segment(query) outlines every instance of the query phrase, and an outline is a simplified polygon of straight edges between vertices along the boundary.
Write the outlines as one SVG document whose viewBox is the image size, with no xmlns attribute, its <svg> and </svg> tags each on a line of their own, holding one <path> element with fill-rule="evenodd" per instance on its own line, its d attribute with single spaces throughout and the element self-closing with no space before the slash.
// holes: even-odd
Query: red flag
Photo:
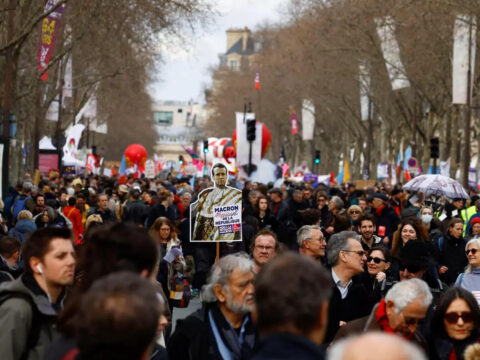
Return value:
<svg viewBox="0 0 480 360">
<path fill-rule="evenodd" d="M 333 170 L 330 174 L 329 184 L 330 182 L 330 184 L 334 184 L 336 183 L 335 174 Z"/>
<path fill-rule="evenodd" d="M 259 73 L 257 70 L 255 77 L 255 88 L 256 90 L 260 90 L 260 80 Z"/>
<path fill-rule="evenodd" d="M 405 181 L 410 181 L 412 178 L 408 169 L 405 169 Z"/>
</svg>

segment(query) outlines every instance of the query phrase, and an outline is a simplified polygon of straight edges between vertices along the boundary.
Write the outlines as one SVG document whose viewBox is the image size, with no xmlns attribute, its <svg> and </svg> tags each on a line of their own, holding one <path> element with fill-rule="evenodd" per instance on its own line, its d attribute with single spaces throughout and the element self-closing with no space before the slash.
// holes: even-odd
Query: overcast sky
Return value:
<svg viewBox="0 0 480 360">
<path fill-rule="evenodd" d="M 187 101 L 192 99 L 196 102 L 204 102 L 203 88 L 211 83 L 211 77 L 207 68 L 218 64 L 218 55 L 226 51 L 226 30 L 232 28 L 242 28 L 247 27 L 253 30 L 260 24 L 281 22 L 281 11 L 289 0 L 215 0 L 219 15 L 214 17 L 214 24 L 197 34 L 189 37 L 187 44 L 177 44 L 167 49 L 163 48 L 163 52 L 168 54 L 163 64 L 158 65 L 159 72 L 155 74 L 157 81 L 150 87 L 150 92 L 154 100 L 168 100 Z"/>
</svg>

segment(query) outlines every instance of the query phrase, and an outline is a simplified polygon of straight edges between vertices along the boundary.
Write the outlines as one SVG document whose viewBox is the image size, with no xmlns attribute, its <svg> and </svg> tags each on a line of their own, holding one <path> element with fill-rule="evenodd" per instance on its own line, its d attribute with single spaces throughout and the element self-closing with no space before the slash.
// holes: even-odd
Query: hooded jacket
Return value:
<svg viewBox="0 0 480 360">
<path fill-rule="evenodd" d="M 23 243 L 27 235 L 37 230 L 37 226 L 33 220 L 26 219 L 22 219 L 16 222 L 14 229 L 13 227 L 8 233 L 8 235 L 14 237 L 18 239 Z"/>
<path fill-rule="evenodd" d="M 63 301 L 65 297 L 65 293 L 63 293 L 55 304 L 51 304 L 46 294 L 39 286 L 31 274 L 27 273 L 16 280 L 0 284 L 0 300 L 12 292 L 22 294 L 25 296 L 30 297 L 36 309 L 32 312 L 32 307 L 26 299 L 14 297 L 6 300 L 0 304 L 0 327 L 2 330 L 0 333 L 0 347 L 2 354 L 2 359 L 20 359 L 27 347 L 27 341 L 29 337 L 33 321 L 38 321 L 39 327 L 38 342 L 32 346 L 26 358 L 30 360 L 43 359 L 46 348 L 57 335 L 57 332 L 54 325 L 56 321 L 57 314 L 63 306 Z"/>
</svg>

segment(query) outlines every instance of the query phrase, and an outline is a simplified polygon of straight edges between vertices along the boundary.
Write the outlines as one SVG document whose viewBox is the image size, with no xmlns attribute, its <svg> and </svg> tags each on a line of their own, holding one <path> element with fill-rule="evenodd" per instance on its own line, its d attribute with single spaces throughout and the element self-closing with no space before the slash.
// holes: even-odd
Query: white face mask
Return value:
<svg viewBox="0 0 480 360">
<path fill-rule="evenodd" d="M 432 221 L 433 217 L 431 214 L 423 214 L 421 217 L 422 222 L 426 224 L 428 224 Z"/>
</svg>

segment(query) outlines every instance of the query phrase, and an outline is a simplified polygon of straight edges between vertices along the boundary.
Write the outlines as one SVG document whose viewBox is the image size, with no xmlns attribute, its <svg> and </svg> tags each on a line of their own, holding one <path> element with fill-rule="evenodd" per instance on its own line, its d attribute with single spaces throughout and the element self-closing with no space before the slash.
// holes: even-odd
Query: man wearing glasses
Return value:
<svg viewBox="0 0 480 360">
<path fill-rule="evenodd" d="M 276 236 L 273 232 L 268 229 L 263 229 L 256 233 L 254 240 L 253 239 L 252 243 L 251 253 L 254 261 L 253 271 L 256 275 L 260 271 L 261 267 L 273 259 L 277 255 L 279 246 L 278 241 Z"/>
<path fill-rule="evenodd" d="M 327 246 L 327 263 L 331 268 L 332 284 L 333 291 L 329 306 L 329 319 L 324 343 L 328 343 L 332 341 L 339 327 L 350 321 L 360 318 L 368 314 L 374 305 L 368 302 L 369 297 L 367 291 L 361 282 L 356 276 L 362 273 L 367 260 L 365 253 L 359 240 L 357 232 L 343 231 L 331 236 Z"/>
<path fill-rule="evenodd" d="M 402 281 L 394 285 L 388 292 L 384 299 L 374 307 L 370 315 L 364 317 L 350 322 L 339 330 L 333 342 L 335 342 L 344 337 L 355 334 L 375 331 L 379 331 L 400 336 L 406 340 L 416 343 L 426 351 L 428 350 L 428 346 L 424 338 L 418 330 L 419 322 L 425 318 L 433 297 L 428 286 L 424 281 L 414 278 Z"/>
<path fill-rule="evenodd" d="M 314 260 L 318 260 L 325 255 L 326 243 L 325 239 L 320 227 L 312 225 L 303 225 L 297 232 L 297 242 L 299 249 L 299 253 L 310 257 Z"/>
</svg>

